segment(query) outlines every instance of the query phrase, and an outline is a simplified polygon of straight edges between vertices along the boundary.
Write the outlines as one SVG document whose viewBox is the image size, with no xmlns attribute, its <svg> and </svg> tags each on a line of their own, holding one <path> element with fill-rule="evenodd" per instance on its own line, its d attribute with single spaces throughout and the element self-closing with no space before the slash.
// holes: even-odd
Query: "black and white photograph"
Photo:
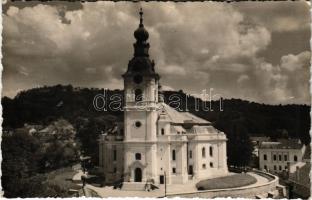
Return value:
<svg viewBox="0 0 312 200">
<path fill-rule="evenodd" d="M 307 1 L 97 1 L 24 1 L 2 0 L 2 79 L 1 96 L 2 118 L 1 147 L 1 196 L 5 198 L 91 197 L 104 198 L 114 197 L 165 198 L 197 198 L 296 199 L 308 199 L 311 195 L 311 183 L 310 178 L 311 164 L 310 109 L 311 105 L 310 78 L 311 3 Z"/>
</svg>

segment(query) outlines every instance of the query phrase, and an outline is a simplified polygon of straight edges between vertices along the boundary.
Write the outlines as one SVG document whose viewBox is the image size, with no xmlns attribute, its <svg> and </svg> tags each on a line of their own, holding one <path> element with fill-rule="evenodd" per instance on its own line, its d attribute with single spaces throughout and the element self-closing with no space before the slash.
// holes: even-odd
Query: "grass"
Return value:
<svg viewBox="0 0 312 200">
<path fill-rule="evenodd" d="M 246 174 L 234 174 L 236 175 L 232 175 L 224 177 L 215 178 L 201 181 L 196 184 L 197 189 L 200 190 L 204 190 L 221 189 L 232 188 L 241 187 L 256 183 L 258 181 L 253 176 Z"/>
</svg>

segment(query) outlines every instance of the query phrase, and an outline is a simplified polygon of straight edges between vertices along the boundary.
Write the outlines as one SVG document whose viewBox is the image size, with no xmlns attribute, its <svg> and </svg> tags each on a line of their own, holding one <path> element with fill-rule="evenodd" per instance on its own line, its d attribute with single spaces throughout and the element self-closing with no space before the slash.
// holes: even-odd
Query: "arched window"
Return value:
<svg viewBox="0 0 312 200">
<path fill-rule="evenodd" d="M 264 161 L 265 160 L 267 160 L 267 155 L 265 153 L 263 156 Z"/>
<path fill-rule="evenodd" d="M 142 101 L 143 98 L 142 91 L 141 89 L 136 89 L 135 92 L 135 102 L 139 102 Z"/>
<path fill-rule="evenodd" d="M 296 155 L 294 155 L 294 161 L 296 162 L 298 160 Z"/>
<path fill-rule="evenodd" d="M 161 130 L 161 135 L 164 135 L 165 133 L 165 131 L 163 127 Z"/>
<path fill-rule="evenodd" d="M 273 155 L 273 160 L 276 161 L 277 160 L 277 156 L 275 155 Z"/>
<path fill-rule="evenodd" d="M 176 158 L 176 154 L 175 150 L 172 150 L 172 160 L 174 160 L 175 162 Z"/>
<path fill-rule="evenodd" d="M 205 148 L 204 146 L 202 149 L 202 157 L 205 158 L 206 157 L 206 153 Z"/>
<path fill-rule="evenodd" d="M 212 158 L 213 155 L 213 147 L 211 145 L 209 148 L 209 153 Z"/>
<path fill-rule="evenodd" d="M 202 168 L 205 169 L 206 169 L 206 164 L 202 164 Z"/>
<path fill-rule="evenodd" d="M 141 154 L 140 153 L 136 153 L 135 156 L 136 161 L 137 160 L 141 160 Z"/>
</svg>

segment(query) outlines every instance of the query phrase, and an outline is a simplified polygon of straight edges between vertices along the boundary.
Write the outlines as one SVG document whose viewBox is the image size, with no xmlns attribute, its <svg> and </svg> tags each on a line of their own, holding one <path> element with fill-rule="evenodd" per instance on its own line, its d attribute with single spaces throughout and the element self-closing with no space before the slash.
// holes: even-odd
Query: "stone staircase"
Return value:
<svg viewBox="0 0 312 200">
<path fill-rule="evenodd" d="M 130 191 L 145 191 L 146 187 L 146 183 L 142 182 L 123 182 L 123 185 L 121 189 L 123 190 Z"/>
<path fill-rule="evenodd" d="M 146 191 L 148 189 L 146 185 L 146 183 L 142 182 L 123 182 L 122 187 L 121 189 L 127 191 Z M 150 191 L 152 190 L 159 189 L 160 186 L 155 184 L 150 184 Z"/>
</svg>

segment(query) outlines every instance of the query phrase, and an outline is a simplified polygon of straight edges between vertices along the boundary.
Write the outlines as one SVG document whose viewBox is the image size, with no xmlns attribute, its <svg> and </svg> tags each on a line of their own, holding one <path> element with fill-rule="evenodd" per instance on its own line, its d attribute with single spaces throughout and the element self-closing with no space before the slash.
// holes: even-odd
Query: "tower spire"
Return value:
<svg viewBox="0 0 312 200">
<path fill-rule="evenodd" d="M 133 44 L 134 50 L 134 54 L 133 58 L 129 61 L 127 72 L 122 76 L 125 77 L 130 77 L 135 75 L 139 73 L 140 74 L 146 76 L 153 77 L 157 80 L 159 80 L 159 76 L 155 71 L 155 67 L 154 69 L 155 64 L 154 61 L 149 58 L 149 52 L 150 45 L 147 41 L 149 37 L 149 33 L 148 32 L 145 28 L 143 24 L 143 11 L 140 7 L 139 12 L 140 23 L 138 27 L 134 32 L 134 36 L 136 40 L 137 41 Z"/>
<path fill-rule="evenodd" d="M 149 36 L 149 35 L 148 31 L 144 28 L 143 21 L 143 11 L 141 7 L 139 12 L 140 18 L 140 22 L 139 26 L 134 33 L 134 37 L 135 37 L 138 43 L 145 43 L 147 40 Z"/>
<path fill-rule="evenodd" d="M 141 6 L 139 14 L 140 16 L 140 25 L 138 26 L 142 27 L 144 26 L 143 23 L 143 10 Z"/>
</svg>

